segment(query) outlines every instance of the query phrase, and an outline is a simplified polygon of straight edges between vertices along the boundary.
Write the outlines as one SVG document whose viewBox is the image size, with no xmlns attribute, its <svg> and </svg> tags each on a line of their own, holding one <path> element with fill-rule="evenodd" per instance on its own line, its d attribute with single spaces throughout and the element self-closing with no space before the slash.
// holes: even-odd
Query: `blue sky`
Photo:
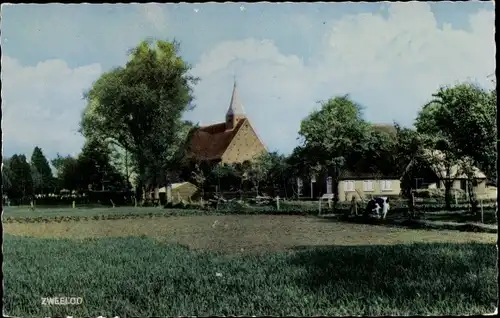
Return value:
<svg viewBox="0 0 500 318">
<path fill-rule="evenodd" d="M 240 95 L 250 121 L 269 149 L 289 153 L 297 144 L 297 133 L 301 120 L 319 105 L 315 102 L 337 95 L 348 94 L 365 107 L 365 119 L 372 122 L 411 125 L 419 109 L 440 86 L 470 80 L 486 86 L 490 85 L 487 76 L 495 71 L 494 6 L 488 2 L 445 2 L 433 3 L 403 3 L 203 4 L 81 5 L 3 5 L 1 14 L 3 143 L 5 157 L 19 152 L 30 155 L 34 146 L 40 146 L 50 159 L 58 153 L 76 155 L 82 147 L 83 139 L 77 132 L 81 113 L 85 105 L 81 95 L 102 73 L 114 66 L 124 65 L 127 59 L 126 51 L 147 37 L 180 40 L 183 57 L 193 65 L 193 73 L 202 79 L 195 89 L 196 109 L 185 116 L 189 119 L 204 125 L 222 121 L 230 101 L 233 75 L 237 76 Z"/>
</svg>

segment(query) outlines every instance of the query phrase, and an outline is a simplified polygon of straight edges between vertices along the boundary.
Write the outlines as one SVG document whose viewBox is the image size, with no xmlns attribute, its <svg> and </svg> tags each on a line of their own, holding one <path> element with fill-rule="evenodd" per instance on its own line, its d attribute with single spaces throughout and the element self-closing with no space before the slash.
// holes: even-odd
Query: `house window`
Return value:
<svg viewBox="0 0 500 318">
<path fill-rule="evenodd" d="M 391 180 L 382 180 L 381 183 L 381 190 L 384 191 L 392 191 L 392 184 Z"/>
<path fill-rule="evenodd" d="M 373 181 L 369 180 L 365 180 L 364 182 L 363 180 L 363 191 L 367 192 L 374 191 L 374 188 Z"/>
<path fill-rule="evenodd" d="M 347 191 L 355 191 L 354 182 L 355 181 L 344 181 L 344 190 Z"/>
<path fill-rule="evenodd" d="M 466 191 L 467 191 L 467 180 L 461 179 L 460 182 L 460 189 Z"/>
</svg>

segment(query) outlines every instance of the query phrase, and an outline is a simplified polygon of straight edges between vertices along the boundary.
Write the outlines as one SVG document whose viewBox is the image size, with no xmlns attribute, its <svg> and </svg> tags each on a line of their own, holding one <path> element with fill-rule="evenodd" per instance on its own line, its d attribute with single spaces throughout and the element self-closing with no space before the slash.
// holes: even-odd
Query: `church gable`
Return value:
<svg viewBox="0 0 500 318">
<path fill-rule="evenodd" d="M 188 158 L 203 161 L 221 161 L 225 163 L 233 163 L 251 160 L 256 156 L 266 150 L 263 144 L 248 121 L 238 94 L 237 87 L 235 81 L 230 104 L 226 114 L 226 122 L 199 128 L 191 132 L 187 154 Z"/>
<path fill-rule="evenodd" d="M 242 162 L 247 160 L 251 160 L 260 154 L 266 151 L 265 147 L 248 120 L 245 120 L 243 124 L 234 137 L 231 142 L 222 156 L 222 162 L 232 163 L 233 162 Z"/>
<path fill-rule="evenodd" d="M 246 121 L 241 121 L 233 130 L 227 130 L 225 123 L 221 123 L 198 128 L 197 130 L 192 133 L 189 144 L 188 151 L 188 157 L 198 160 L 219 160 L 226 151 L 235 136 L 244 123 Z"/>
</svg>

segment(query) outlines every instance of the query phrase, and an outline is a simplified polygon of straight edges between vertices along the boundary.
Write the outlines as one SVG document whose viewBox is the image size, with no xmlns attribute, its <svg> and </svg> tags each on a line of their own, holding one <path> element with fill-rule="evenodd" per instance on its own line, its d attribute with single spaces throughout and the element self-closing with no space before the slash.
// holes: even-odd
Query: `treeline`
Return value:
<svg viewBox="0 0 500 318">
<path fill-rule="evenodd" d="M 92 203 L 101 201 L 109 205 L 109 200 L 113 199 L 122 201 L 123 193 L 129 193 L 132 187 L 127 181 L 126 175 L 122 174 L 113 162 L 111 149 L 104 143 L 89 139 L 85 144 L 80 154 L 76 157 L 58 155 L 50 161 L 56 172 L 54 176 L 51 167 L 41 148 L 35 147 L 29 163 L 25 155 L 17 154 L 3 159 L 2 176 L 4 199 L 8 198 L 10 204 L 28 204 L 35 199 L 40 204 L 54 204 L 65 201 L 71 202 L 75 199 Z M 101 192 L 106 194 L 97 194 Z"/>
<path fill-rule="evenodd" d="M 194 108 L 193 86 L 200 80 L 190 75 L 191 66 L 185 62 L 179 54 L 179 43 L 166 41 L 142 42 L 131 51 L 129 60 L 124 67 L 115 68 L 101 76 L 85 95 L 87 105 L 82 115 L 80 129 L 87 142 L 77 158 L 59 156 L 51 161 L 57 172 L 56 177 L 52 176 L 49 165 L 40 150 L 35 149 L 30 163 L 21 155 L 12 156 L 5 162 L 4 192 L 14 196 L 20 196 L 63 189 L 83 191 L 94 190 L 125 191 L 133 187 L 137 199 L 143 199 L 145 194 L 176 181 L 192 181 L 204 191 L 236 191 L 249 190 L 267 194 L 284 193 L 291 197 L 297 192 L 296 177 L 306 179 L 312 175 L 330 175 L 335 185 L 347 170 L 357 173 L 373 173 L 403 177 L 403 194 L 408 196 L 415 188 L 414 179 L 424 167 L 439 167 L 439 171 L 450 172 L 453 166 L 460 166 L 470 182 L 474 182 L 474 166 L 483 171 L 492 182 L 496 182 L 496 89 L 490 91 L 469 83 L 440 88 L 421 109 L 415 121 L 415 129 L 393 125 L 374 125 L 363 119 L 363 107 L 347 96 L 338 96 L 322 102 L 319 109 L 310 113 L 299 125 L 300 145 L 288 156 L 272 152 L 249 162 L 234 165 L 219 165 L 203 162 L 187 162 L 184 155 L 187 138 L 194 125 L 182 119 L 184 114 Z M 451 181 L 444 175 L 447 206 L 451 205 Z"/>
</svg>

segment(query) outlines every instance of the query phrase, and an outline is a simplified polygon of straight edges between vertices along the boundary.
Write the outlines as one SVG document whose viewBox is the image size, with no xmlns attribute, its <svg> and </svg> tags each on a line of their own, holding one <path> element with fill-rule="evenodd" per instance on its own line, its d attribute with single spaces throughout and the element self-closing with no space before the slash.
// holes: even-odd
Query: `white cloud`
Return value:
<svg viewBox="0 0 500 318">
<path fill-rule="evenodd" d="M 150 23 L 158 30 L 163 30 L 167 29 L 168 24 L 167 17 L 167 13 L 163 6 L 156 3 L 148 3 L 140 5 L 140 9 L 143 13 L 146 20 Z"/>
<path fill-rule="evenodd" d="M 64 154 L 76 154 L 81 148 L 83 138 L 77 132 L 79 125 L 80 115 L 85 103 L 82 99 L 82 94 L 102 72 L 99 63 L 72 69 L 62 60 L 50 60 L 40 63 L 35 66 L 23 66 L 14 59 L 7 56 L 2 56 L 2 122 L 4 149 L 7 148 L 30 155 L 35 145 L 41 147 L 51 157 L 57 152 Z"/>
<path fill-rule="evenodd" d="M 203 54 L 192 71 L 203 80 L 195 88 L 197 108 L 187 116 L 192 120 L 207 124 L 222 121 L 230 101 L 233 75 L 237 76 L 240 94 L 249 117 L 261 138 L 271 150 L 279 149 L 288 153 L 296 144 L 296 138 L 301 119 L 317 106 L 316 101 L 348 93 L 367 108 L 365 113 L 368 120 L 379 122 L 391 122 L 397 120 L 406 125 L 411 124 L 419 108 L 440 85 L 476 78 L 484 85 L 490 84 L 486 76 L 494 72 L 495 66 L 494 11 L 480 11 L 470 16 L 470 31 L 457 30 L 445 25 L 440 29 L 427 4 L 414 2 L 390 4 L 387 19 L 378 13 L 352 15 L 325 23 L 331 27 L 318 47 L 310 49 L 315 55 L 306 61 L 297 56 L 281 52 L 273 41 L 250 38 L 238 41 L 221 42 Z M 84 105 L 81 95 L 102 72 L 100 65 L 94 64 L 72 69 L 63 60 L 48 60 L 33 67 L 21 65 L 14 59 L 4 56 L 2 60 L 2 84 L 4 147 L 29 154 L 35 145 L 42 147 L 48 154 L 79 152 L 83 139 L 76 132 Z M 169 19 L 165 8 L 150 4 L 140 8 L 141 21 L 147 21 L 158 30 L 168 29 Z M 297 46 L 301 45 L 300 39 L 315 31 L 315 21 L 309 21 L 306 16 L 296 16 L 297 27 L 303 26 L 303 30 L 298 30 Z M 114 27 L 132 43 L 141 37 L 137 28 L 124 33 L 122 27 Z M 101 41 L 111 41 L 116 38 L 107 37 Z"/>
<path fill-rule="evenodd" d="M 365 113 L 368 120 L 389 123 L 396 120 L 406 125 L 411 124 L 418 110 L 440 86 L 472 79 L 489 86 L 487 75 L 492 73 L 495 67 L 494 11 L 480 11 L 470 16 L 471 31 L 456 30 L 449 27 L 439 28 L 428 4 L 414 2 L 409 3 L 394 3 L 389 7 L 387 19 L 378 14 L 361 14 L 348 16 L 328 23 L 331 27 L 315 57 L 307 65 L 296 56 L 282 54 L 271 41 L 258 41 L 254 39 L 221 43 L 203 55 L 192 71 L 202 79 L 196 90 L 198 108 L 189 117 L 200 120 L 205 124 L 222 120 L 230 98 L 233 72 L 237 74 L 240 92 L 248 115 L 264 141 L 272 149 L 278 148 L 289 152 L 296 143 L 295 139 L 300 122 L 316 105 L 317 100 L 348 93 L 367 108 Z"/>
</svg>

